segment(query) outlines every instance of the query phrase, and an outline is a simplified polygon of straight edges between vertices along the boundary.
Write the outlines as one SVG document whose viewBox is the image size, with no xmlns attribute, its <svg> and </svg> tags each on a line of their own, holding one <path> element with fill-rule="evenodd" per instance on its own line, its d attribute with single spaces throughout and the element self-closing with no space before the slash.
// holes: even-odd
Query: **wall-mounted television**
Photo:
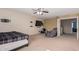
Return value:
<svg viewBox="0 0 79 59">
<path fill-rule="evenodd" d="M 43 26 L 43 22 L 38 20 L 36 20 L 36 22 L 35 26 Z"/>
</svg>

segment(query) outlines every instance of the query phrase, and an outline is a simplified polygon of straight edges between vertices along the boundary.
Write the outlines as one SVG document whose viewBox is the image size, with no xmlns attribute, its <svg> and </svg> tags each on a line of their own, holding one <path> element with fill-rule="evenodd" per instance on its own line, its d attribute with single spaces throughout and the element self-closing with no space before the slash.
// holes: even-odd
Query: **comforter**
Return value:
<svg viewBox="0 0 79 59">
<path fill-rule="evenodd" d="M 14 31 L 10 32 L 4 32 L 0 33 L 0 44 L 4 44 L 17 41 L 27 39 L 29 38 L 29 35 L 22 33 Z"/>
</svg>

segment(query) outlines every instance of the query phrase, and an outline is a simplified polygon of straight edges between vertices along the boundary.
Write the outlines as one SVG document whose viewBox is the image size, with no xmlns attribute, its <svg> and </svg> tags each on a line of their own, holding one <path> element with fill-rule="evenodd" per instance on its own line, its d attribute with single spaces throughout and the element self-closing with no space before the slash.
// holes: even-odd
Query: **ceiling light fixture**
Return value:
<svg viewBox="0 0 79 59">
<path fill-rule="evenodd" d="M 34 13 L 32 14 L 43 15 L 44 13 L 48 13 L 49 12 L 43 9 L 45 8 L 39 8 L 37 9 L 33 9 Z"/>
<path fill-rule="evenodd" d="M 42 15 L 44 13 L 42 12 L 37 12 L 38 15 Z"/>
</svg>

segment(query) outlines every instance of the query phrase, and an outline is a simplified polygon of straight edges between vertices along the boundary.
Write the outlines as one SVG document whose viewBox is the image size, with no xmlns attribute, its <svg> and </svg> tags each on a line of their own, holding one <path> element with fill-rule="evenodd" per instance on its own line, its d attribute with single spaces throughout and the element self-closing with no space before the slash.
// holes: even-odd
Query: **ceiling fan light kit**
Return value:
<svg viewBox="0 0 79 59">
<path fill-rule="evenodd" d="M 44 13 L 42 12 L 37 12 L 38 15 L 42 15 Z"/>
</svg>

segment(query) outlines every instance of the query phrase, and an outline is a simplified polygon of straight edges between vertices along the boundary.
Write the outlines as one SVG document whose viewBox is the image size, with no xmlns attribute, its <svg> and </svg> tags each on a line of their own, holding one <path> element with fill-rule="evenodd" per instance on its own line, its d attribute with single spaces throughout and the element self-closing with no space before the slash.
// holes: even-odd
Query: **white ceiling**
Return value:
<svg viewBox="0 0 79 59">
<path fill-rule="evenodd" d="M 46 10 L 50 12 L 48 13 L 44 13 L 44 15 L 39 15 L 33 14 L 34 12 L 32 9 L 34 8 L 14 8 L 13 10 L 19 11 L 25 13 L 29 14 L 38 18 L 42 19 L 46 19 L 58 16 L 61 16 L 71 14 L 79 13 L 79 8 L 46 8 L 43 10 Z"/>
</svg>

